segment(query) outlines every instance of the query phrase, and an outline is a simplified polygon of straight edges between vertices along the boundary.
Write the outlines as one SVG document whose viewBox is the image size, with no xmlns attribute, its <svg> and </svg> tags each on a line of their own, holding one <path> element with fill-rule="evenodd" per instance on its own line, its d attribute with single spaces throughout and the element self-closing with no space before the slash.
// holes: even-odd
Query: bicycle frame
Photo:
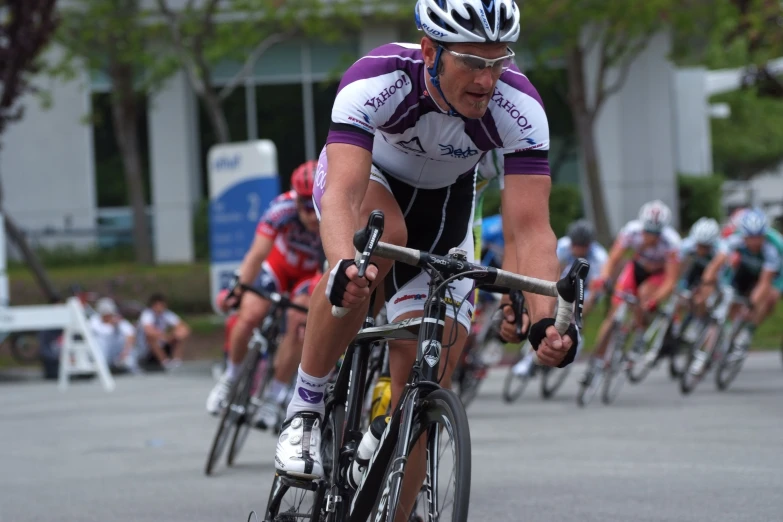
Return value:
<svg viewBox="0 0 783 522">
<path fill-rule="evenodd" d="M 445 324 L 446 307 L 445 298 L 446 287 L 442 287 L 433 298 L 429 313 L 423 317 L 406 320 L 378 327 L 373 326 L 373 318 L 368 315 L 365 319 L 364 327 L 358 334 L 346 353 L 345 360 L 351 363 L 342 365 L 334 385 L 329 391 L 330 399 L 326 407 L 328 412 L 340 404 L 345 404 L 345 422 L 342 433 L 333 434 L 341 441 L 339 456 L 332 471 L 332 488 L 327 500 L 327 512 L 336 513 L 336 520 L 360 521 L 365 522 L 375 504 L 379 491 L 364 487 L 368 483 L 377 484 L 385 474 L 387 461 L 403 470 L 410 449 L 408 443 L 414 424 L 414 412 L 419 401 L 429 393 L 441 388 L 437 382 L 442 346 L 440 342 Z M 400 399 L 389 419 L 378 446 L 356 491 L 352 493 L 344 478 L 363 434 L 360 428 L 363 398 L 367 390 L 366 373 L 373 344 L 387 340 L 418 340 L 417 358 Z M 395 509 L 399 501 L 400 482 L 390 496 L 390 512 Z M 430 284 L 430 294 L 442 278 L 436 278 Z M 351 498 L 350 509 L 346 504 L 344 494 Z M 399 436 L 405 443 L 398 446 Z M 384 466 L 375 465 L 379 460 Z"/>
</svg>

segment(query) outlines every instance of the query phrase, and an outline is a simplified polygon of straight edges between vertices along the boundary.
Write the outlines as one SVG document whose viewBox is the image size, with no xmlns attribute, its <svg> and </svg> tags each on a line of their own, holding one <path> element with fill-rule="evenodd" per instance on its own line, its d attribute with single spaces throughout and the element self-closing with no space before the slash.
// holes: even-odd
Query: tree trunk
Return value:
<svg viewBox="0 0 783 522">
<path fill-rule="evenodd" d="M 211 86 L 205 84 L 204 91 L 201 97 L 203 102 L 213 129 L 217 143 L 227 143 L 231 141 L 230 133 L 225 113 L 220 99 L 217 94 Z"/>
<path fill-rule="evenodd" d="M 111 60 L 110 71 L 113 90 L 112 97 L 112 114 L 113 126 L 122 158 L 124 174 L 133 216 L 133 238 L 136 262 L 144 264 L 152 264 L 153 260 L 149 225 L 147 220 L 142 161 L 138 137 L 138 105 L 133 83 L 134 71 L 132 66 Z"/>
<path fill-rule="evenodd" d="M 594 134 L 594 112 L 588 104 L 584 71 L 582 48 L 576 47 L 569 52 L 567 62 L 567 70 L 569 86 L 569 93 L 568 97 L 583 163 L 583 171 L 590 194 L 590 203 L 592 210 L 597 239 L 605 245 L 611 244 L 612 237 L 605 205 L 600 168 Z"/>
<path fill-rule="evenodd" d="M 22 254 L 27 266 L 33 274 L 41 290 L 50 302 L 55 302 L 60 298 L 38 257 L 29 245 L 23 233 L 10 215 L 4 213 L 5 230 L 8 237 L 17 247 Z"/>
</svg>

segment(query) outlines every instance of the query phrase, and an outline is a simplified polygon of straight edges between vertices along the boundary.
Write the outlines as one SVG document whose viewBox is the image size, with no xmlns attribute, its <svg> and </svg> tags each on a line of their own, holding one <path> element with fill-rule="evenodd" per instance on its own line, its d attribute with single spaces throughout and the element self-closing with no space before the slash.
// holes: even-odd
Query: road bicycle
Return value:
<svg viewBox="0 0 783 522">
<path fill-rule="evenodd" d="M 243 289 L 271 302 L 270 310 L 258 328 L 254 328 L 248 347 L 248 352 L 229 391 L 225 402 L 221 405 L 220 420 L 210 448 L 205 468 L 205 475 L 211 475 L 224 451 L 226 443 L 230 440 L 227 462 L 229 466 L 233 465 L 247 438 L 257 411 L 262 403 L 262 398 L 267 386 L 272 380 L 274 373 L 273 361 L 278 347 L 285 313 L 290 308 L 307 314 L 307 308 L 292 303 L 287 296 L 246 285 L 240 285 Z"/>
<path fill-rule="evenodd" d="M 370 214 L 367 226 L 354 236 L 359 274 L 363 276 L 371 255 L 419 267 L 430 275 L 428 296 L 424 304 L 424 317 L 407 319 L 382 326 L 368 326 L 368 320 L 349 346 L 335 383 L 328 387 L 320 446 L 324 462 L 324 479 L 305 481 L 277 472 L 270 493 L 264 520 L 268 522 L 303 520 L 332 522 L 393 521 L 399 508 L 406 514 L 410 507 L 401 505 L 403 479 L 406 473 L 423 482 L 426 495 L 420 495 L 416 506 L 426 511 L 425 519 L 464 522 L 468 519 L 471 478 L 471 449 L 468 419 L 462 402 L 452 390 L 439 386 L 445 371 L 439 368 L 444 350 L 447 357 L 457 333 L 453 330 L 444 338 L 446 303 L 449 281 L 467 277 L 478 282 L 557 297 L 556 327 L 562 334 L 573 321 L 580 328 L 583 284 L 589 265 L 583 258 L 576 261 L 566 277 L 555 283 L 527 277 L 467 262 L 465 251 L 452 249 L 444 256 L 380 242 L 384 219 L 380 210 Z M 366 462 L 357 457 L 357 449 L 366 435 L 359 430 L 369 354 L 373 343 L 391 340 L 417 340 L 417 357 L 399 401 L 389 416 L 372 420 L 382 426 L 375 450 Z M 426 457 L 410 460 L 411 451 L 421 438 L 426 450 Z M 444 457 L 453 459 L 453 474 L 440 475 L 439 464 Z M 439 494 L 453 492 L 453 500 L 441 499 Z M 454 478 L 454 485 L 443 485 L 441 480 Z M 451 440 L 448 451 L 444 442 L 445 436 Z"/>
</svg>

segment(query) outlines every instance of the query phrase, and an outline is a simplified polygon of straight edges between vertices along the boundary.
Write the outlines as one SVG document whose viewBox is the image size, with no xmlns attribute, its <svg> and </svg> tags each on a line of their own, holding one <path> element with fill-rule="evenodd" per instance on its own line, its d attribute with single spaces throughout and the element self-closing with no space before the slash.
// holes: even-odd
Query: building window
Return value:
<svg viewBox="0 0 783 522">
<path fill-rule="evenodd" d="M 111 106 L 111 94 L 104 92 L 92 93 L 93 126 L 93 135 L 95 162 L 97 203 L 98 208 L 111 207 L 121 207 L 129 204 L 124 167 L 113 124 Z M 149 151 L 148 142 L 147 109 L 146 99 L 142 98 L 139 102 L 138 109 L 138 140 L 144 179 L 145 193 L 145 200 L 149 204 L 150 198 Z"/>
<path fill-rule="evenodd" d="M 326 142 L 327 137 L 331 121 L 331 113 L 339 84 L 339 80 L 335 81 L 330 81 L 318 82 L 313 84 L 313 99 L 315 122 L 315 131 L 317 154 L 319 154 Z"/>
<path fill-rule="evenodd" d="M 247 132 L 246 115 L 247 108 L 244 85 L 240 84 L 223 102 L 222 106 L 224 111 L 228 126 L 231 142 L 239 142 L 248 140 Z M 199 142 L 202 180 L 200 185 L 202 189 L 202 197 L 208 198 L 208 179 L 207 158 L 210 148 L 217 143 L 217 135 L 201 100 L 196 97 L 198 108 Z M 219 93 L 220 86 L 216 87 Z"/>
<path fill-rule="evenodd" d="M 305 160 L 304 123 L 304 113 L 302 105 L 302 84 L 290 84 L 262 85 L 256 87 L 258 134 L 259 139 L 269 139 L 275 144 L 277 151 L 277 157 L 281 190 L 287 190 L 290 185 L 290 176 L 293 170 Z"/>
</svg>

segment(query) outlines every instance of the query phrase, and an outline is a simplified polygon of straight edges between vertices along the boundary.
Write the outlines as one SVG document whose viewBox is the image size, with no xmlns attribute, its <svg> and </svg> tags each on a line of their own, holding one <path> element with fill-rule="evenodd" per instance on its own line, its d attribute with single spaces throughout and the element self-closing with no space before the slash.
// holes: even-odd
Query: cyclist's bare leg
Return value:
<svg viewBox="0 0 783 522">
<path fill-rule="evenodd" d="M 231 362 L 237 366 L 241 364 L 247 353 L 248 345 L 253 329 L 258 326 L 269 311 L 271 303 L 250 292 L 244 292 L 242 298 L 238 313 L 237 321 L 231 333 L 229 345 L 229 358 Z"/>
<path fill-rule="evenodd" d="M 302 371 L 311 376 L 320 377 L 327 376 L 360 328 L 367 312 L 367 306 L 354 309 L 342 318 L 334 318 L 331 313 L 331 305 L 325 293 L 329 275 L 322 277 L 315 289 L 310 304 L 305 333 L 301 365 Z M 402 213 L 392 194 L 381 184 L 371 181 L 362 204 L 359 227 L 363 226 L 372 210 L 379 209 L 384 213 L 384 230 L 381 241 L 401 245 L 407 244 L 407 231 Z M 391 262 L 381 259 L 373 259 L 379 270 L 373 288 L 379 285 L 391 267 Z"/>
<path fill-rule="evenodd" d="M 643 283 L 639 286 L 637 295 L 640 303 L 644 303 L 653 296 L 653 294 L 656 289 L 649 280 Z M 635 327 L 636 325 L 637 330 L 643 329 L 647 326 L 645 314 L 646 311 L 641 308 L 643 307 L 634 307 Z M 663 304 L 658 302 L 659 306 Z"/>
<path fill-rule="evenodd" d="M 413 448 L 407 463 L 400 502 L 400 509 L 396 515 L 395 522 L 407 522 L 411 511 L 426 474 L 425 437 L 422 437 Z M 409 376 L 417 354 L 417 341 L 396 341 L 390 343 L 389 360 L 392 383 L 391 409 L 396 407 Z M 439 367 L 438 373 L 443 375 L 440 385 L 445 389 L 451 389 L 451 377 L 459 361 L 468 333 L 464 326 L 458 325 L 455 344 L 449 349 L 444 348 L 441 352 L 442 357 Z M 445 323 L 443 344 L 446 345 L 454 326 L 454 320 L 447 317 Z M 395 321 L 422 316 L 422 312 L 410 312 L 396 317 Z"/>
<path fill-rule="evenodd" d="M 286 383 L 290 382 L 296 372 L 302 353 L 302 349 L 304 338 L 304 332 L 307 316 L 302 312 L 292 309 L 287 310 L 286 324 L 287 330 L 282 340 L 275 358 L 275 366 L 274 379 L 282 383 Z M 299 295 L 294 297 L 291 301 L 295 304 L 305 307 L 309 307 L 310 295 Z"/>
</svg>

